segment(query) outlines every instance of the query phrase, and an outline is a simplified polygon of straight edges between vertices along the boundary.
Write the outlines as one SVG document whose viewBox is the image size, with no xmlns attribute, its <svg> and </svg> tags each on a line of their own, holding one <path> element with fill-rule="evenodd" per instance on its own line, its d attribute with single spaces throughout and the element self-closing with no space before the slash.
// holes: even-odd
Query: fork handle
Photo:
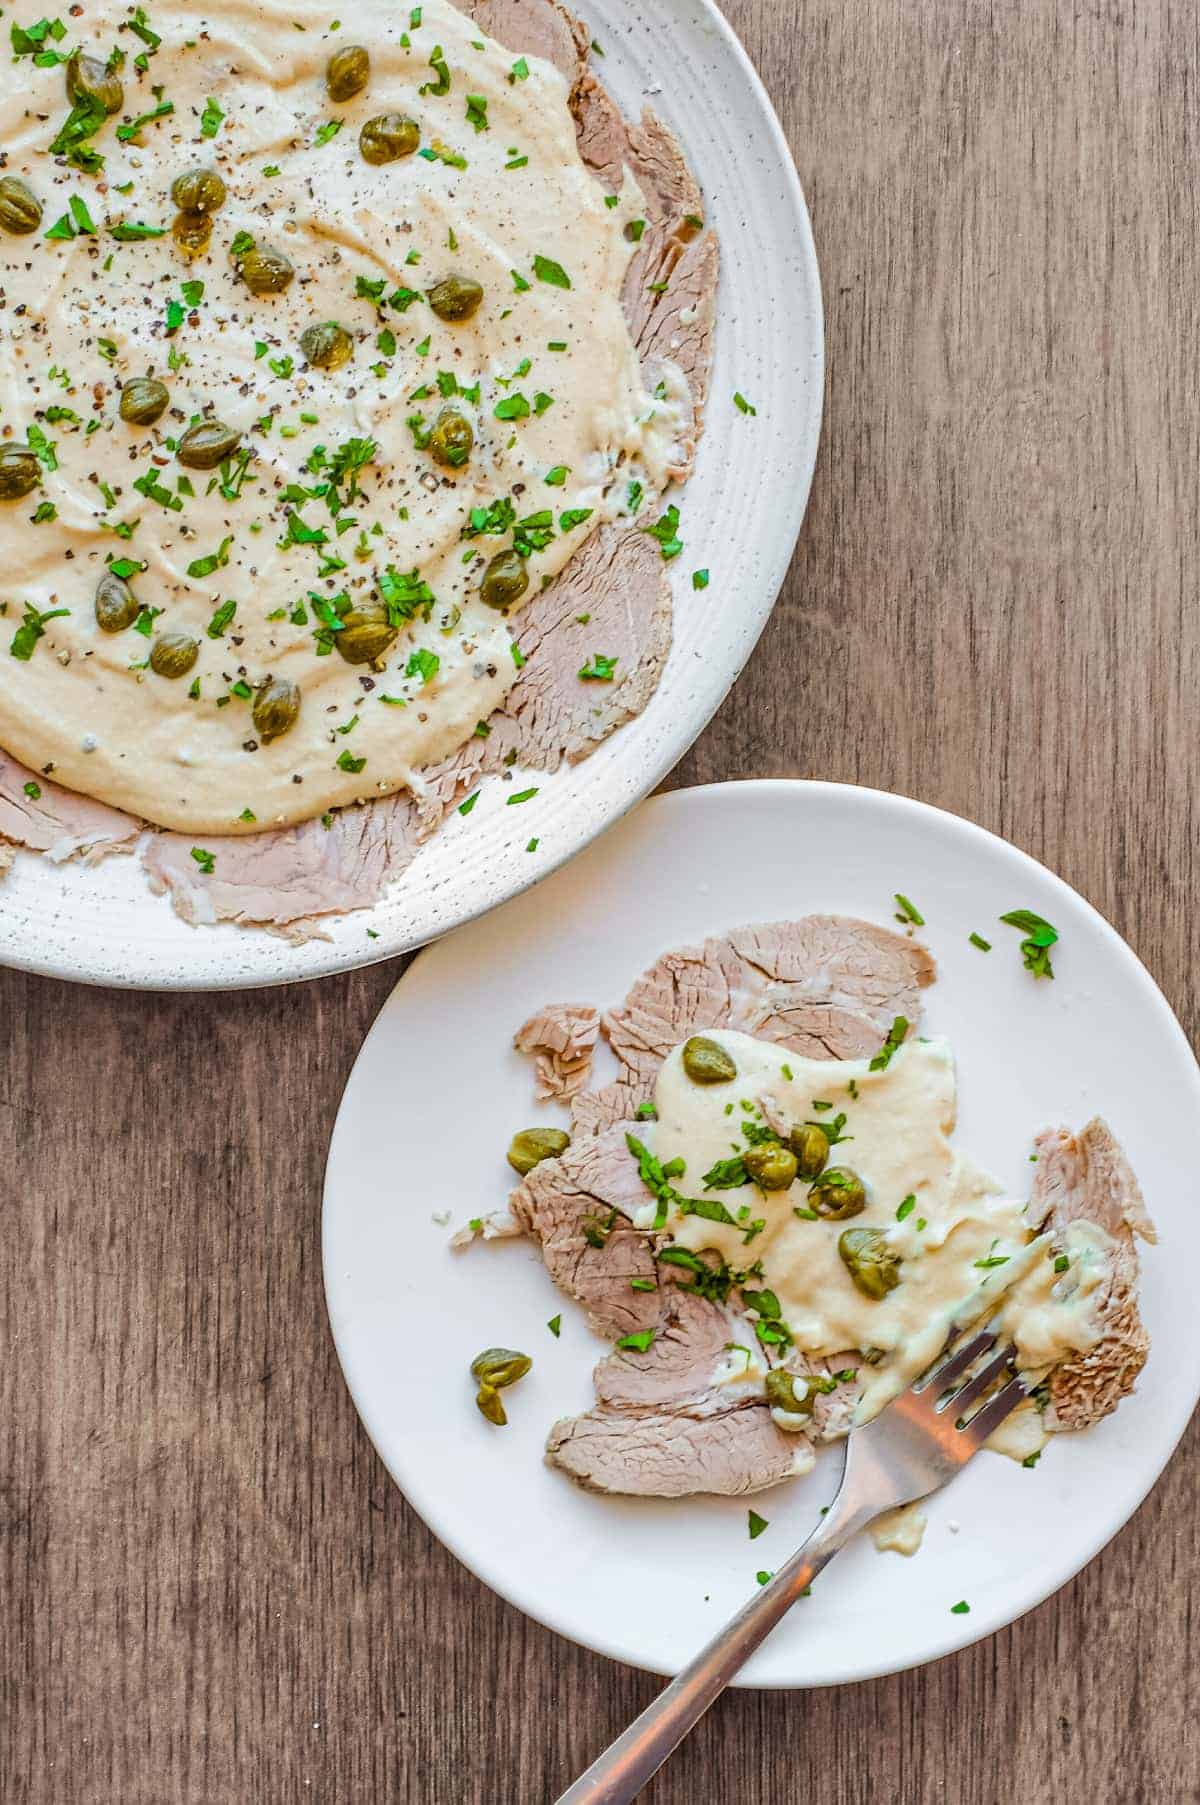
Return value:
<svg viewBox="0 0 1200 1805">
<path fill-rule="evenodd" d="M 810 1538 L 663 1692 L 557 1801 L 557 1805 L 629 1805 L 816 1577 L 843 1546 L 877 1511 L 878 1507 L 839 1508 L 839 1498 Z"/>
</svg>

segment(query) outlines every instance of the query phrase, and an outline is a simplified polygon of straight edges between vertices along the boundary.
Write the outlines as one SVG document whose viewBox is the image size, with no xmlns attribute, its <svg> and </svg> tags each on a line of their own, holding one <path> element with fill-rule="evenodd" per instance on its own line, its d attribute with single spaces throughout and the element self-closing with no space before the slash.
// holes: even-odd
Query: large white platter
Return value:
<svg viewBox="0 0 1200 1805">
<path fill-rule="evenodd" d="M 150 893 L 136 861 L 116 858 L 91 871 L 24 857 L 0 889 L 0 963 L 90 982 L 160 988 L 217 988 L 285 982 L 368 963 L 424 943 L 519 892 L 559 866 L 656 785 L 710 719 L 741 670 L 765 625 L 790 561 L 807 501 L 820 426 L 823 389 L 823 321 L 819 275 L 805 203 L 786 142 L 762 86 L 730 29 L 708 0 L 588 0 L 586 16 L 605 52 L 602 76 L 629 115 L 651 105 L 678 135 L 700 182 L 722 243 L 723 265 L 708 427 L 695 474 L 682 499 L 684 553 L 671 569 L 676 603 L 674 648 L 658 692 L 645 712 L 578 768 L 535 778 L 540 794 L 518 810 L 504 807 L 505 793 L 494 781 L 467 820 L 454 817 L 374 910 L 330 922 L 329 939 L 297 947 L 265 933 L 229 927 L 190 929 Z M 690 573 L 701 566 L 711 569 L 711 587 L 695 593 Z M 736 390 L 758 407 L 754 419 L 734 408 Z"/>
<path fill-rule="evenodd" d="M 513 1129 L 557 1112 L 532 1107 L 529 1064 L 511 1051 L 511 1033 L 533 1006 L 552 999 L 612 1004 L 655 955 L 735 924 L 833 909 L 891 923 L 893 891 L 909 894 L 928 920 L 924 936 L 941 968 L 925 1019 L 957 1049 L 961 1088 L 960 1142 L 1023 1196 L 1033 1130 L 1104 1113 L 1128 1149 L 1163 1241 L 1144 1252 L 1142 1297 L 1154 1348 L 1135 1397 L 1090 1433 L 1053 1440 L 1034 1470 L 985 1454 L 931 1505 L 925 1548 L 911 1561 L 856 1544 L 839 1560 L 745 1670 L 745 1684 L 809 1687 L 878 1675 L 943 1655 L 1011 1622 L 1073 1576 L 1125 1522 L 1149 1490 L 1177 1442 L 1200 1390 L 1192 1266 L 1178 1254 L 1193 1241 L 1200 1152 L 1200 1072 L 1168 1005 L 1137 958 L 1083 899 L 1019 851 L 964 821 L 904 799 L 822 783 L 760 782 L 687 791 L 654 800 L 548 883 L 426 951 L 407 971 L 366 1041 L 343 1100 L 329 1156 L 323 1253 L 331 1322 L 346 1376 L 367 1429 L 396 1480 L 437 1535 L 485 1582 L 541 1622 L 605 1654 L 666 1673 L 682 1664 L 809 1532 L 832 1491 L 838 1455 L 826 1453 L 813 1474 L 755 1497 L 769 1530 L 750 1542 L 745 1500 L 633 1501 L 591 1497 L 541 1461 L 548 1425 L 591 1403 L 590 1368 L 604 1350 L 525 1243 L 497 1243 L 454 1255 L 435 1214 L 449 1210 L 456 1224 L 499 1205 L 508 1189 L 503 1154 Z M 479 1349 L 498 1343 L 533 1353 L 535 1369 L 508 1398 L 510 1427 L 496 1431 L 476 1411 L 466 1366 Z M 1029 907 L 1059 926 L 1054 982 L 1036 981 L 1022 969 L 1017 934 L 996 919 L 1014 907 Z M 968 944 L 973 930 L 995 943 L 989 955 Z M 561 1340 L 545 1327 L 561 1311 Z"/>
</svg>

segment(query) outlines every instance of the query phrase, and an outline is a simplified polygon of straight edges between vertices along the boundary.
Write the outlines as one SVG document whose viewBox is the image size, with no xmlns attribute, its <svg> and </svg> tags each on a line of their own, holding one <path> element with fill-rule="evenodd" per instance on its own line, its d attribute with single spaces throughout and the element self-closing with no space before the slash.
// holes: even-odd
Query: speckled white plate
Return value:
<svg viewBox="0 0 1200 1805">
<path fill-rule="evenodd" d="M 452 1255 L 442 1211 L 456 1224 L 501 1205 L 508 1186 L 503 1154 L 514 1128 L 562 1113 L 532 1104 L 531 1065 L 511 1050 L 511 1034 L 536 1004 L 558 1000 L 613 1004 L 657 954 L 736 924 L 833 909 L 891 925 L 894 891 L 905 891 L 922 911 L 941 976 L 925 997 L 930 1031 L 949 1035 L 960 1062 L 960 1144 L 1024 1196 L 1032 1132 L 1104 1113 L 1128 1150 L 1162 1240 L 1143 1254 L 1142 1307 L 1154 1346 L 1135 1396 L 1088 1434 L 1054 1439 L 1034 1470 L 985 1454 L 930 1504 L 925 1548 L 911 1561 L 858 1542 L 842 1556 L 745 1669 L 743 1684 L 802 1687 L 866 1678 L 939 1657 L 1011 1622 L 1073 1576 L 1133 1514 L 1169 1457 L 1200 1393 L 1193 1279 L 1177 1251 L 1193 1237 L 1200 1154 L 1200 1071 L 1167 1003 L 1133 953 L 1082 898 L 1018 850 L 964 821 L 902 798 L 827 784 L 760 781 L 657 797 L 549 882 L 425 951 L 408 969 L 365 1043 L 342 1102 L 326 1172 L 324 1262 L 330 1318 L 344 1371 L 367 1430 L 405 1494 L 445 1544 L 485 1582 L 541 1622 L 600 1652 L 658 1671 L 676 1671 L 810 1531 L 834 1487 L 838 1457 L 827 1453 L 811 1475 L 754 1497 L 770 1527 L 751 1543 L 745 1500 L 636 1501 L 591 1497 L 541 1461 L 549 1424 L 591 1404 L 590 1370 L 604 1348 L 525 1242 L 494 1243 Z M 482 1346 L 518 1346 L 535 1356 L 534 1371 L 506 1397 L 511 1423 L 499 1432 L 477 1414 L 466 1365 Z M 1024 972 L 1016 933 L 996 918 L 1011 908 L 1030 907 L 1060 928 L 1053 983 Z M 972 930 L 994 942 L 989 955 L 968 944 Z M 545 1326 L 561 1314 L 561 1340 Z"/>
<path fill-rule="evenodd" d="M 645 713 L 575 769 L 537 777 L 538 797 L 514 812 L 494 779 L 467 820 L 454 816 L 374 909 L 330 921 L 328 939 L 297 947 L 263 932 L 224 927 L 191 929 L 174 915 L 166 898 L 153 898 L 136 860 L 113 859 L 91 870 L 24 857 L 0 888 L 0 962 L 88 982 L 159 988 L 217 988 L 260 985 L 309 978 L 388 957 L 434 938 L 534 884 L 571 857 L 660 781 L 714 714 L 748 658 L 768 618 L 791 557 L 806 506 L 820 427 L 823 390 L 823 321 L 819 276 L 804 198 L 780 125 L 746 55 L 711 0 L 588 0 L 585 14 L 604 50 L 603 77 L 628 115 L 650 104 L 679 136 L 705 194 L 709 215 L 721 238 L 723 266 L 708 424 L 695 473 L 680 501 L 685 552 L 671 568 L 676 603 L 674 647 L 660 687 Z M 690 573 L 701 566 L 712 570 L 709 589 L 693 592 Z M 733 406 L 735 389 L 751 399 L 758 416 L 745 416 Z"/>
</svg>

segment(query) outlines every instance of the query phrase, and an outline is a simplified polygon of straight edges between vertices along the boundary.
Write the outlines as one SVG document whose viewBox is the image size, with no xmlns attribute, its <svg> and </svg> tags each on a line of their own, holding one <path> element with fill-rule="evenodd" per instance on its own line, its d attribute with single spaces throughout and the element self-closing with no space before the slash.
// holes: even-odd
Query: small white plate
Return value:
<svg viewBox="0 0 1200 1805">
<path fill-rule="evenodd" d="M 0 963 L 83 982 L 165 989 L 235 988 L 306 979 L 380 960 L 429 941 L 525 889 L 561 865 L 659 783 L 715 713 L 754 648 L 775 603 L 804 517 L 818 442 L 823 398 L 823 319 L 819 274 L 805 202 L 787 144 L 764 89 L 732 31 L 709 0 L 579 0 L 605 56 L 595 66 L 629 118 L 652 106 L 677 135 L 700 184 L 723 250 L 710 403 L 694 475 L 679 499 L 685 552 L 670 568 L 675 604 L 673 647 L 658 690 L 641 716 L 615 734 L 584 763 L 528 779 L 539 794 L 521 809 L 508 809 L 499 779 L 488 782 L 470 818 L 450 820 L 372 910 L 328 919 L 327 938 L 296 945 L 264 931 L 230 926 L 191 928 L 150 892 L 138 859 L 116 858 L 92 868 L 23 856 L 0 889 Z M 710 568 L 710 587 L 694 591 L 692 572 Z M 736 391 L 758 408 L 753 418 L 734 407 Z"/>
<path fill-rule="evenodd" d="M 549 882 L 423 953 L 405 974 L 366 1041 L 342 1102 L 327 1169 L 323 1254 L 331 1322 L 347 1380 L 368 1431 L 397 1482 L 434 1531 L 480 1578 L 533 1617 L 600 1652 L 661 1672 L 676 1671 L 811 1529 L 834 1486 L 838 1457 L 823 1457 L 814 1473 L 752 1499 L 770 1528 L 751 1543 L 745 1500 L 629 1501 L 589 1496 L 541 1461 L 550 1423 L 591 1403 L 590 1368 L 604 1350 L 523 1241 L 448 1251 L 449 1227 L 501 1204 L 508 1188 L 503 1153 L 515 1128 L 560 1114 L 532 1106 L 531 1066 L 511 1050 L 511 1033 L 543 1001 L 615 1003 L 654 956 L 733 925 L 835 910 L 891 924 L 894 891 L 909 895 L 928 921 L 922 935 L 941 967 L 925 1020 L 956 1047 L 961 1085 L 960 1143 L 1022 1195 L 1033 1131 L 1103 1113 L 1126 1146 L 1163 1240 L 1143 1255 L 1142 1307 L 1155 1344 L 1136 1396 L 1090 1433 L 1054 1439 L 1033 1471 L 985 1454 L 930 1506 L 925 1548 L 911 1561 L 855 1544 L 746 1668 L 744 1684 L 810 1686 L 871 1677 L 941 1656 L 1011 1622 L 1072 1577 L 1132 1515 L 1168 1459 L 1200 1393 L 1193 1276 L 1176 1251 L 1193 1235 L 1200 1154 L 1200 1072 L 1167 1003 L 1135 956 L 1092 908 L 1045 868 L 981 829 L 914 801 L 817 782 L 757 782 L 686 791 L 655 799 Z M 507 1398 L 511 1426 L 497 1432 L 475 1410 L 467 1364 L 482 1346 L 513 1345 L 534 1355 L 534 1370 Z M 1053 983 L 1023 970 L 1016 933 L 996 919 L 1015 907 L 1031 908 L 1060 928 Z M 973 930 L 994 943 L 986 956 L 968 943 Z M 561 1340 L 545 1328 L 561 1312 Z"/>
</svg>

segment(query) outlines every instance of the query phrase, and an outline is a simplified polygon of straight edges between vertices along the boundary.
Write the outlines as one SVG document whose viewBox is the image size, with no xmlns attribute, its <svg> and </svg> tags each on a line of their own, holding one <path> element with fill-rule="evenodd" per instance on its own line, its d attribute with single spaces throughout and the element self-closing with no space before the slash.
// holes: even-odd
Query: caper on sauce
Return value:
<svg viewBox="0 0 1200 1805">
<path fill-rule="evenodd" d="M 808 1201 L 820 1216 L 835 1221 L 846 1220 L 859 1214 L 866 1208 L 866 1192 L 861 1178 L 848 1167 L 827 1167 L 809 1189 Z"/>
<path fill-rule="evenodd" d="M 360 132 L 359 141 L 360 154 L 370 165 L 381 166 L 411 155 L 417 150 L 420 143 L 420 127 L 413 119 L 396 113 L 388 113 L 373 117 L 365 122 Z"/>
<path fill-rule="evenodd" d="M 682 1053 L 682 1062 L 685 1073 L 695 1083 L 705 1085 L 730 1082 L 737 1077 L 737 1067 L 729 1053 L 716 1042 L 706 1036 L 693 1036 L 685 1043 Z"/>
<path fill-rule="evenodd" d="M 0 180 L 0 230 L 12 236 L 23 236 L 33 233 L 40 225 L 43 213 L 42 204 L 24 181 L 14 176 L 2 176 Z"/>
<path fill-rule="evenodd" d="M 838 1252 L 858 1290 L 874 1301 L 880 1301 L 900 1283 L 900 1261 L 880 1230 L 868 1227 L 844 1230 L 838 1240 Z"/>
<path fill-rule="evenodd" d="M 41 467 L 35 452 L 25 444 L 0 444 L 0 500 L 18 500 L 31 493 L 40 483 Z"/>
<path fill-rule="evenodd" d="M 188 214 L 214 214 L 223 206 L 227 193 L 225 182 L 217 171 L 206 167 L 197 167 L 183 172 L 175 178 L 170 191 L 172 201 L 181 212 Z"/>
<path fill-rule="evenodd" d="M 523 596 L 529 586 L 529 576 L 526 563 L 515 550 L 509 549 L 496 554 L 487 565 L 480 586 L 480 597 L 485 605 L 503 612 Z"/>
<path fill-rule="evenodd" d="M 295 276 L 294 266 L 283 253 L 270 246 L 254 243 L 241 254 L 237 263 L 238 272 L 250 291 L 257 296 L 282 293 L 289 287 Z"/>
<path fill-rule="evenodd" d="M 187 675 L 196 663 L 200 648 L 197 640 L 182 631 L 160 634 L 153 643 L 149 657 L 150 668 L 159 676 L 174 680 Z"/>
<path fill-rule="evenodd" d="M 478 309 L 482 302 L 484 294 L 482 286 L 472 278 L 457 274 L 450 274 L 428 290 L 428 302 L 433 312 L 441 319 L 448 322 L 458 322 L 471 317 Z"/>
<path fill-rule="evenodd" d="M 300 347 L 309 364 L 326 370 L 342 367 L 353 355 L 353 342 L 349 333 L 334 320 L 311 324 L 301 335 Z"/>
<path fill-rule="evenodd" d="M 73 104 L 99 105 L 108 116 L 117 112 L 123 104 L 123 85 L 105 62 L 82 51 L 76 51 L 67 61 L 65 72 L 67 94 Z"/>
<path fill-rule="evenodd" d="M 563 1130 L 546 1127 L 536 1127 L 518 1132 L 512 1139 L 506 1156 L 508 1164 L 522 1177 L 527 1176 L 541 1161 L 560 1156 L 570 1144 L 570 1136 Z"/>
<path fill-rule="evenodd" d="M 175 215 L 171 226 L 172 237 L 177 247 L 186 257 L 191 258 L 201 255 L 208 249 L 212 234 L 212 217 L 205 213 L 193 213 L 182 211 Z"/>
<path fill-rule="evenodd" d="M 121 420 L 134 425 L 151 425 L 159 419 L 168 406 L 169 392 L 165 384 L 155 378 L 133 378 L 122 387 L 118 410 Z"/>
<path fill-rule="evenodd" d="M 256 693 L 251 712 L 255 729 L 262 744 L 268 744 L 286 734 L 294 727 L 299 716 L 302 698 L 299 686 L 285 678 L 274 678 L 262 685 Z"/>
<path fill-rule="evenodd" d="M 334 644 L 341 657 L 350 665 L 369 664 L 378 666 L 398 637 L 399 629 L 391 623 L 384 607 L 351 610 L 342 619 L 342 628 L 334 637 Z"/>
<path fill-rule="evenodd" d="M 458 469 L 467 464 L 474 444 L 474 433 L 470 422 L 460 410 L 446 406 L 438 415 L 430 432 L 429 449 L 435 461 L 447 468 Z"/>
<path fill-rule="evenodd" d="M 94 608 L 97 625 L 103 632 L 112 634 L 123 631 L 132 626 L 140 612 L 140 606 L 128 583 L 109 570 L 100 580 L 95 593 Z"/>
<path fill-rule="evenodd" d="M 765 1383 L 766 1401 L 770 1407 L 792 1416 L 808 1417 L 813 1414 L 816 1396 L 833 1392 L 837 1387 L 832 1379 L 813 1374 L 796 1375 L 781 1367 L 772 1369 L 767 1375 Z"/>
<path fill-rule="evenodd" d="M 765 1191 L 785 1191 L 795 1180 L 797 1173 L 797 1160 L 791 1149 L 775 1142 L 766 1142 L 758 1146 L 749 1148 L 743 1156 L 743 1165 L 753 1180 Z"/>
<path fill-rule="evenodd" d="M 339 49 L 330 56 L 326 68 L 326 87 L 329 97 L 336 102 L 347 101 L 362 91 L 367 85 L 370 73 L 370 60 L 368 51 L 362 46 L 350 45 Z"/>
<path fill-rule="evenodd" d="M 830 1149 L 830 1143 L 823 1129 L 817 1123 L 806 1123 L 792 1129 L 789 1138 L 789 1145 L 796 1158 L 798 1176 L 810 1180 L 818 1177 L 825 1167 Z"/>
<path fill-rule="evenodd" d="M 207 470 L 215 468 L 237 451 L 242 435 L 239 431 L 216 419 L 200 421 L 188 428 L 179 440 L 176 455 L 179 462 L 189 468 Z"/>
</svg>

